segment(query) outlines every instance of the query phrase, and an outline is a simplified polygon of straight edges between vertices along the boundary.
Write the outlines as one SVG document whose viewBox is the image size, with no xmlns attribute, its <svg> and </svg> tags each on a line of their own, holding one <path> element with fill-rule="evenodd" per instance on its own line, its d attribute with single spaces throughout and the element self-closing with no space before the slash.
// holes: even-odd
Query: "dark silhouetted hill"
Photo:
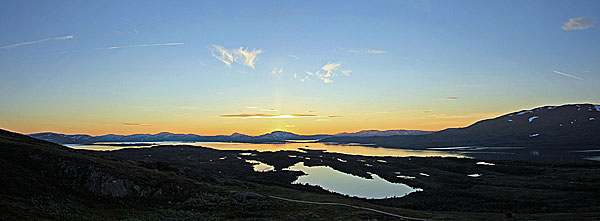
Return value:
<svg viewBox="0 0 600 221">
<path fill-rule="evenodd" d="M 322 142 L 332 142 L 347 143 L 351 142 L 376 144 L 385 147 L 410 148 L 465 146 L 519 146 L 528 147 L 532 146 L 545 147 L 587 147 L 600 145 L 600 105 L 584 104 L 573 104 L 560 106 L 548 106 L 515 112 L 491 119 L 482 120 L 464 128 L 452 128 L 425 135 L 410 136 L 364 137 L 332 137 L 323 139 Z"/>
</svg>

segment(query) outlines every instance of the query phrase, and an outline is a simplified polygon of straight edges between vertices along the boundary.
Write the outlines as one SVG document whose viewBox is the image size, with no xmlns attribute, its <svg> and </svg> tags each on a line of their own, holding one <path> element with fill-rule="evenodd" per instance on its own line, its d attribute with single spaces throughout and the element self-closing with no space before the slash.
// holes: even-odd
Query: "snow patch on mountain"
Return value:
<svg viewBox="0 0 600 221">
<path fill-rule="evenodd" d="M 538 116 L 533 116 L 528 119 L 529 123 L 530 123 L 534 120 L 540 117 Z"/>
<path fill-rule="evenodd" d="M 257 137 L 277 140 L 283 140 L 292 139 L 300 137 L 299 135 L 293 133 L 282 131 L 275 131 L 268 134 L 265 134 Z"/>
<path fill-rule="evenodd" d="M 527 111 L 522 111 L 518 113 L 517 114 L 517 115 L 521 115 L 529 113 L 534 113 L 530 110 L 525 110 Z"/>
</svg>

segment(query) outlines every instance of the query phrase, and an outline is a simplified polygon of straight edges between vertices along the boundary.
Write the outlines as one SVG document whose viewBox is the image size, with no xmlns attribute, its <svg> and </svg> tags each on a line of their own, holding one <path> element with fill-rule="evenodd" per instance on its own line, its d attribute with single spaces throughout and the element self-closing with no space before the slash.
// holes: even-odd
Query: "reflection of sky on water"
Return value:
<svg viewBox="0 0 600 221">
<path fill-rule="evenodd" d="M 265 172 L 274 171 L 274 166 L 269 165 L 259 161 L 255 160 L 244 160 L 248 163 L 252 164 L 255 172 Z"/>
<path fill-rule="evenodd" d="M 283 170 L 302 171 L 308 175 L 299 176 L 297 180 L 292 183 L 295 184 L 304 184 L 317 185 L 327 190 L 334 192 L 357 197 L 379 199 L 393 197 L 401 197 L 416 191 L 422 191 L 422 189 L 414 188 L 401 183 L 392 183 L 382 178 L 375 174 L 371 174 L 372 179 L 368 179 L 341 172 L 327 166 L 305 166 L 303 162 L 299 162 Z"/>
<path fill-rule="evenodd" d="M 283 150 L 298 151 L 305 152 L 298 149 L 300 148 L 318 150 L 324 150 L 331 152 L 355 155 L 374 156 L 395 156 L 404 157 L 408 156 L 427 157 L 435 156 L 446 157 L 465 157 L 464 155 L 448 152 L 429 150 L 414 150 L 387 148 L 369 146 L 351 145 L 343 145 L 319 143 L 294 143 L 272 144 L 233 143 L 229 142 L 150 142 L 151 144 L 162 145 L 188 145 L 209 147 L 220 150 L 255 150 L 263 152 L 266 151 L 276 151 Z M 65 145 L 75 149 L 101 150 L 99 151 L 112 150 L 116 150 L 126 148 L 146 148 L 150 146 L 118 146 L 96 145 Z M 132 143 L 142 143 L 140 142 L 104 142 L 101 144 L 107 144 L 111 143 L 115 144 Z"/>
</svg>

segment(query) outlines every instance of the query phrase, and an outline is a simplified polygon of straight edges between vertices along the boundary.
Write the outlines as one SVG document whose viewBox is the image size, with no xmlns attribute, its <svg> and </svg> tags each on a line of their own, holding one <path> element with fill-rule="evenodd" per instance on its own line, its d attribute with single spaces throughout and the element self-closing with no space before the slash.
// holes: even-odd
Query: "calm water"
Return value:
<svg viewBox="0 0 600 221">
<path fill-rule="evenodd" d="M 232 143 L 228 142 L 152 142 L 144 143 L 146 146 L 118 146 L 100 145 L 103 144 L 135 144 L 141 142 L 104 142 L 97 145 L 65 145 L 74 149 L 82 149 L 104 151 L 116 150 L 126 148 L 147 148 L 158 145 L 187 145 L 208 147 L 220 150 L 255 150 L 263 152 L 266 151 L 277 151 L 281 150 L 302 151 L 298 148 L 318 150 L 323 150 L 331 152 L 355 155 L 372 156 L 397 156 L 402 157 L 411 156 L 432 157 L 430 156 L 449 157 L 465 157 L 465 155 L 445 151 L 427 150 L 413 150 L 386 148 L 377 147 L 365 145 L 344 145 L 320 143 L 311 143 L 307 142 L 297 143 L 271 144 Z"/>
<path fill-rule="evenodd" d="M 299 162 L 283 170 L 301 171 L 307 174 L 305 175 L 299 176 L 297 180 L 292 183 L 295 184 L 306 184 L 319 186 L 326 190 L 351 196 L 373 199 L 380 199 L 394 197 L 401 197 L 413 192 L 422 191 L 422 189 L 417 188 L 413 188 L 405 184 L 399 183 L 393 183 L 381 178 L 375 174 L 371 174 L 372 179 L 368 179 L 338 171 L 328 166 L 305 166 L 303 162 Z"/>
<path fill-rule="evenodd" d="M 252 164 L 255 172 L 265 172 L 274 171 L 275 167 L 259 161 L 255 160 L 244 160 L 248 163 Z"/>
</svg>

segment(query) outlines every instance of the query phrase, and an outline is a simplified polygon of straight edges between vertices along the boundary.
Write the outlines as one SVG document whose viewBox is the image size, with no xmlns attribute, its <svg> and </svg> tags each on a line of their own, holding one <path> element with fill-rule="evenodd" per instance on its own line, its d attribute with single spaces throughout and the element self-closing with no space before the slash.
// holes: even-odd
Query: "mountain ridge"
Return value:
<svg viewBox="0 0 600 221">
<path fill-rule="evenodd" d="M 290 140 L 316 140 L 320 142 L 353 143 L 362 143 L 375 144 L 383 147 L 404 148 L 416 148 L 462 146 L 468 145 L 475 146 L 587 146 L 600 145 L 600 124 L 600 104 L 568 104 L 557 106 L 545 106 L 511 112 L 494 118 L 480 120 L 466 127 L 460 128 L 449 128 L 439 131 L 405 130 L 364 130 L 356 132 L 332 134 L 301 135 L 284 131 L 277 131 L 255 136 L 246 135 L 237 132 L 230 135 L 205 136 L 194 134 L 176 134 L 168 132 L 162 132 L 154 134 L 143 134 L 121 135 L 110 134 L 98 136 L 93 136 L 82 134 L 68 135 L 50 132 L 30 134 L 29 136 L 60 144 L 85 144 L 97 142 L 148 142 L 171 141 L 194 142 L 229 142 L 252 143 L 271 143 L 286 142 Z"/>
<path fill-rule="evenodd" d="M 600 146 L 600 105 L 590 104 L 568 104 L 559 106 L 545 106 L 513 112 L 494 118 L 481 120 L 462 128 L 450 128 L 424 135 L 406 136 L 371 137 L 364 138 L 350 137 L 332 137 L 323 139 L 322 142 L 355 143 L 372 143 L 383 147 L 402 148 L 413 148 L 418 149 L 432 147 L 471 146 L 530 146 L 567 147 Z"/>
<path fill-rule="evenodd" d="M 376 130 L 372 129 L 374 130 L 363 130 L 355 132 L 344 132 L 335 134 L 334 136 L 360 136 L 358 137 L 366 136 L 364 137 L 373 136 L 384 136 L 405 135 L 418 135 L 429 134 L 435 132 L 435 131 L 413 130 Z"/>
<path fill-rule="evenodd" d="M 243 142 L 254 143 L 277 142 L 282 142 L 288 140 L 318 140 L 336 135 L 323 134 L 307 135 L 301 135 L 285 131 L 272 131 L 272 132 L 256 136 L 252 136 L 236 132 L 229 135 L 224 135 L 206 136 L 194 134 L 177 134 L 169 132 L 161 132 L 154 134 L 138 134 L 124 135 L 110 134 L 95 136 L 84 134 L 77 134 L 71 135 L 52 132 L 45 132 L 29 134 L 32 137 L 60 144 L 87 144 L 97 142 L 148 142 L 171 141 L 177 141 L 192 142 L 196 141 L 217 142 Z M 386 131 L 378 131 L 383 134 L 392 133 L 398 133 L 405 130 L 390 130 Z M 419 132 L 407 130 L 406 135 L 411 135 L 418 134 Z M 359 136 L 377 136 L 377 133 L 370 135 L 356 135 Z"/>
</svg>

